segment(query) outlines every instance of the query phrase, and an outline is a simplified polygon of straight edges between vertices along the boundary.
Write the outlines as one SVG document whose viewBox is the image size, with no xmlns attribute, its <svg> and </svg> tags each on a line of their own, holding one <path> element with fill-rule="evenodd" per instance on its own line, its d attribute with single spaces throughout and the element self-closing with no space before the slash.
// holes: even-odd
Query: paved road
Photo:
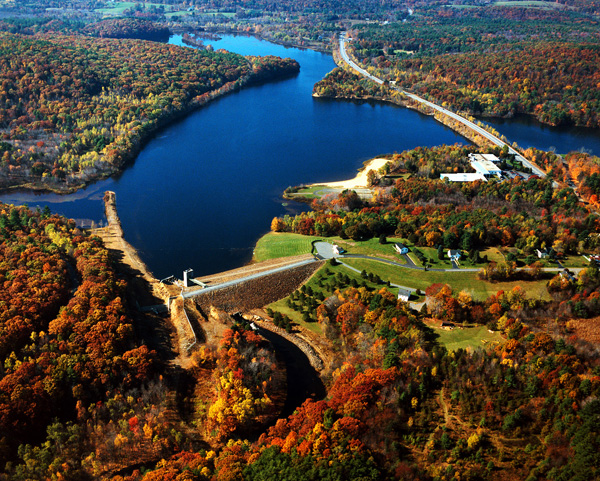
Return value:
<svg viewBox="0 0 600 481">
<path fill-rule="evenodd" d="M 332 244 L 323 241 L 313 243 L 317 252 L 314 258 L 309 259 L 292 264 L 272 269 L 220 284 L 203 288 L 194 288 L 191 290 L 185 291 L 181 294 L 184 299 L 194 297 L 256 279 L 276 273 L 292 269 L 315 262 L 319 259 L 330 259 L 335 257 L 337 259 L 363 259 L 376 261 L 406 269 L 419 270 L 425 270 L 437 272 L 452 272 L 456 273 L 465 272 L 478 272 L 481 268 L 465 268 L 455 269 L 425 268 L 417 266 L 406 256 L 408 262 L 404 264 L 387 259 L 371 256 L 356 254 L 334 254 Z M 542 270 L 546 272 L 561 272 L 564 268 L 543 268 Z M 410 290 L 414 290 L 408 287 L 393 284 L 393 286 Z M 571 272 L 579 272 L 582 268 L 571 268 Z M 344 264 L 345 266 L 358 272 L 358 270 Z"/>
<path fill-rule="evenodd" d="M 415 292 L 416 290 L 417 289 L 411 287 L 390 283 L 390 286 L 398 288 L 407 290 L 411 292 Z M 361 274 L 362 271 L 347 264 L 343 262 L 340 262 L 343 266 L 351 270 L 360 274 Z"/>
<path fill-rule="evenodd" d="M 530 162 L 516 151 L 508 144 L 479 126 L 460 115 L 446 109 L 440 106 L 411 93 L 399 88 L 391 87 L 395 90 L 414 100 L 426 105 L 433 109 L 451 117 L 460 122 L 500 147 L 508 146 L 509 153 L 514 154 L 516 159 L 521 162 L 525 166 L 530 168 L 533 173 L 544 178 L 546 174 L 539 168 Z M 344 61 L 355 70 L 380 85 L 384 84 L 384 81 L 374 76 L 358 65 L 349 57 L 346 51 L 347 34 L 344 31 L 340 36 L 339 42 L 340 48 L 340 53 Z"/>
<path fill-rule="evenodd" d="M 339 260 L 342 259 L 363 259 L 376 261 L 406 269 L 419 270 L 425 270 L 435 272 L 447 272 L 451 273 L 472 272 L 479 272 L 482 268 L 430 268 L 418 267 L 406 254 L 405 257 L 408 262 L 404 264 L 388 259 L 358 254 L 350 254 L 346 253 L 340 254 L 333 254 L 332 244 L 324 241 L 319 241 L 314 243 L 315 248 L 319 257 L 323 259 L 330 259 L 334 257 Z M 553 268 L 541 268 L 545 272 L 560 272 L 564 270 L 564 266 Z M 578 273 L 583 268 L 570 268 L 571 271 Z M 516 268 L 517 271 L 522 270 L 527 268 Z"/>
</svg>

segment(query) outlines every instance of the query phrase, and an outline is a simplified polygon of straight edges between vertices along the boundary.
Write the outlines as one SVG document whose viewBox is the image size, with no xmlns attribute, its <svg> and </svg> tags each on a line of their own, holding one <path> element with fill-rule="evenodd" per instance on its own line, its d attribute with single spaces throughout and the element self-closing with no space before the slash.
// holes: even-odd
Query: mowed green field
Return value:
<svg viewBox="0 0 600 481">
<path fill-rule="evenodd" d="M 114 2 L 107 7 L 103 8 L 96 9 L 96 13 L 97 12 L 107 15 L 120 15 L 126 10 L 135 6 L 136 2 Z"/>
<path fill-rule="evenodd" d="M 409 269 L 393 266 L 372 260 L 360 259 L 344 259 L 344 263 L 361 270 L 378 274 L 383 280 L 416 289 L 426 290 L 431 284 L 438 283 L 450 284 L 455 292 L 466 291 L 476 300 L 484 300 L 501 290 L 508 291 L 518 285 L 524 288 L 530 298 L 551 300 L 546 288 L 547 279 L 536 281 L 518 281 L 493 283 L 477 279 L 477 273 L 460 271 L 438 272 Z"/>
<path fill-rule="evenodd" d="M 494 6 L 513 7 L 530 7 L 550 9 L 557 9 L 564 8 L 562 5 L 555 2 L 539 0 L 511 0 L 507 1 L 498 1 L 494 3 Z"/>
<path fill-rule="evenodd" d="M 466 327 L 468 328 L 457 327 L 451 330 L 431 326 L 438 337 L 438 342 L 450 351 L 461 349 L 470 349 L 474 350 L 480 348 L 486 349 L 505 342 L 505 339 L 497 332 L 489 332 L 486 326 Z"/>
<path fill-rule="evenodd" d="M 477 273 L 458 270 L 439 272 L 409 269 L 398 266 L 394 266 L 373 260 L 344 258 L 343 262 L 352 267 L 379 275 L 385 281 L 415 289 L 424 290 L 432 284 L 437 283 L 445 283 L 451 285 L 456 294 L 462 290 L 470 293 L 475 300 L 484 300 L 501 290 L 508 291 L 519 285 L 525 289 L 529 298 L 547 300 L 551 299 L 546 287 L 547 282 L 553 274 L 548 274 L 544 279 L 536 281 L 518 281 L 493 283 L 477 279 Z M 362 242 L 356 242 L 335 237 L 327 238 L 306 236 L 290 233 L 275 233 L 271 232 L 262 237 L 258 242 L 255 249 L 254 258 L 256 262 L 282 257 L 286 257 L 310 253 L 312 249 L 312 241 L 319 240 L 336 243 L 352 254 L 361 254 L 392 259 L 403 264 L 403 258 L 395 253 L 392 243 L 401 239 L 389 238 L 387 244 L 379 244 L 378 239 L 372 239 Z M 499 258 L 501 254 L 493 249 L 488 249 L 482 253 Z"/>
<path fill-rule="evenodd" d="M 253 259 L 258 262 L 283 257 L 287 257 L 305 254 L 310 254 L 312 250 L 312 241 L 316 239 L 315 237 L 305 236 L 299 234 L 289 233 L 277 233 L 271 232 L 260 238 L 256 245 L 254 252 Z"/>
<path fill-rule="evenodd" d="M 124 11 L 133 7 L 140 2 L 116 2 L 109 4 L 107 2 L 108 7 L 100 8 L 96 9 L 95 11 L 104 15 L 115 16 L 122 15 Z M 167 11 L 170 9 L 170 5 L 166 4 L 158 3 L 143 3 L 144 7 L 146 8 L 163 6 L 165 10 L 167 16 L 187 14 L 190 12 L 185 11 L 171 12 Z"/>
</svg>

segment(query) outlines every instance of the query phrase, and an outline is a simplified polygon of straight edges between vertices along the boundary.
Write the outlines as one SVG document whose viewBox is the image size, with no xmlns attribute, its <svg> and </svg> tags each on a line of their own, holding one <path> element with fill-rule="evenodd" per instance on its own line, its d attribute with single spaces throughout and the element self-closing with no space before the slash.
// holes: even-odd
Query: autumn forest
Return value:
<svg viewBox="0 0 600 481">
<path fill-rule="evenodd" d="M 585 149 L 564 154 L 514 145 L 523 161 L 506 146 L 466 141 L 462 144 L 421 147 L 381 154 L 382 168 L 365 170 L 367 183 L 361 190 L 300 185 L 286 189 L 284 199 L 304 202 L 267 221 L 248 270 L 273 269 L 300 259 L 311 264 L 296 277 L 284 271 L 253 289 L 236 286 L 223 298 L 185 299 L 183 283 L 143 278 L 110 227 L 89 229 L 46 208 L 0 203 L 0 481 L 53 480 L 169 481 L 260 480 L 588 481 L 600 479 L 600 158 Z M 263 82 L 295 77 L 302 66 L 290 58 L 245 56 L 205 47 L 204 41 L 220 34 L 243 33 L 287 45 L 333 53 L 338 66 L 313 86 L 313 96 L 342 101 L 407 103 L 397 89 L 404 89 L 466 116 L 493 117 L 533 116 L 544 124 L 600 129 L 600 3 L 584 0 L 483 2 L 473 0 L 355 1 L 174 0 L 133 2 L 33 0 L 0 5 L 0 191 L 28 190 L 67 193 L 124 171 L 156 132 L 220 96 Z M 469 157 L 475 154 L 493 155 L 506 175 L 461 182 L 441 178 L 444 174 L 475 173 Z M 319 384 L 297 403 L 293 398 L 296 368 L 287 356 L 291 345 Z M 349 56 L 383 81 L 381 86 L 357 74 L 339 59 L 339 32 L 347 32 Z M 326 259 L 314 249 L 317 242 L 334 244 L 350 255 Z M 176 31 L 190 47 L 165 43 Z M 231 281 L 235 272 L 214 274 Z M 534 176 L 526 160 L 541 169 Z"/>
</svg>

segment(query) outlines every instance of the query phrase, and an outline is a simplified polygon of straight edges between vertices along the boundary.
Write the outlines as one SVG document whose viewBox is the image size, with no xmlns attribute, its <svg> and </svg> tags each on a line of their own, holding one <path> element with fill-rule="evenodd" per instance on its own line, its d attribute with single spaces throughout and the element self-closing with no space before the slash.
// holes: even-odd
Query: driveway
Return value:
<svg viewBox="0 0 600 481">
<path fill-rule="evenodd" d="M 316 253 L 316 255 L 324 259 L 330 259 L 336 257 L 340 257 L 340 255 L 334 253 L 333 246 L 330 242 L 318 241 L 313 243 Z"/>
</svg>

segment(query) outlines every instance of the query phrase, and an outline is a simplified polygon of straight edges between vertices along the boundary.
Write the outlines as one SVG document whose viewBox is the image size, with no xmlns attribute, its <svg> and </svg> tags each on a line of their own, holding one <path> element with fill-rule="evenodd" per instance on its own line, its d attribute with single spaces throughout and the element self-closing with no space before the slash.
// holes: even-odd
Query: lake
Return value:
<svg viewBox="0 0 600 481">
<path fill-rule="evenodd" d="M 312 99 L 312 86 L 335 66 L 331 56 L 313 51 L 284 47 L 251 37 L 223 36 L 222 40 L 205 42 L 237 53 L 291 57 L 300 62 L 301 72 L 295 77 L 244 89 L 221 98 L 157 133 L 142 151 L 134 163 L 118 176 L 96 183 L 77 193 L 65 196 L 51 194 L 15 193 L 0 195 L 1 202 L 46 206 L 70 218 L 99 222 L 103 219 L 102 195 L 105 190 L 116 191 L 118 210 L 126 237 L 158 279 L 192 268 L 196 275 L 205 275 L 241 266 L 251 260 L 253 247 L 258 238 L 268 231 L 273 217 L 307 209 L 304 205 L 285 202 L 280 196 L 286 187 L 306 183 L 340 180 L 353 177 L 364 161 L 380 154 L 398 152 L 421 145 L 428 146 L 468 142 L 431 118 L 410 110 L 391 105 Z M 597 130 L 582 138 L 566 133 L 561 137 L 551 133 L 554 144 L 561 153 L 561 145 L 576 145 L 600 153 Z M 514 127 L 536 145 L 543 128 L 507 121 L 493 126 L 511 140 L 521 141 L 501 129 L 505 125 Z M 176 35 L 170 42 L 180 44 L 182 39 Z"/>
</svg>

